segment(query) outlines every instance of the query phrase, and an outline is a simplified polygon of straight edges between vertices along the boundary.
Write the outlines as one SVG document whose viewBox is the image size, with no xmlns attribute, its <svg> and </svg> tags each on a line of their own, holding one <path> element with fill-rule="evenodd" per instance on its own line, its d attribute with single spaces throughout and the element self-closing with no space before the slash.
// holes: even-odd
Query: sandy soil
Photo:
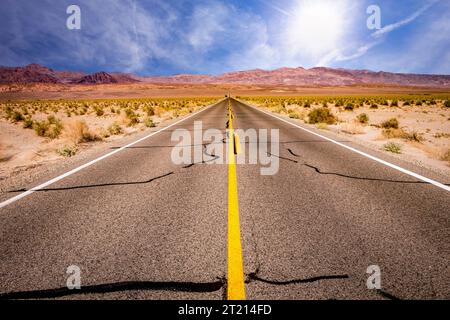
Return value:
<svg viewBox="0 0 450 320">
<path fill-rule="evenodd" d="M 66 146 L 72 146 L 72 140 L 63 134 L 61 138 L 53 140 L 46 138 L 37 136 L 33 130 L 26 130 L 22 128 L 21 124 L 14 124 L 0 118 L 0 181 L 9 177 L 9 176 L 19 174 L 32 168 L 38 167 L 57 160 L 62 160 L 66 158 L 57 152 Z M 114 141 L 122 138 L 128 135 L 132 135 L 146 129 L 144 125 L 141 124 L 131 128 L 123 127 L 124 133 L 119 135 L 111 136 L 102 140 L 97 142 L 84 143 L 76 145 L 77 153 L 80 153 L 99 144 Z M 107 117 L 100 119 L 94 117 L 84 116 L 78 117 L 86 122 L 89 127 L 95 134 L 99 134 L 102 129 L 113 123 L 116 119 L 111 117 Z M 62 119 L 65 124 L 78 119 L 69 120 Z"/>
<path fill-rule="evenodd" d="M 426 167 L 446 176 L 450 176 L 450 160 L 444 157 L 450 150 L 450 109 L 439 104 L 434 106 L 406 106 L 394 108 L 380 105 L 378 109 L 372 109 L 368 106 L 358 108 L 353 111 L 345 111 L 342 107 L 328 106 L 339 120 L 334 126 L 321 124 L 314 126 L 319 129 L 333 132 L 370 148 L 383 151 L 393 155 L 391 152 L 386 151 L 384 146 L 392 141 L 401 147 L 401 152 L 394 155 L 400 158 Z M 396 132 L 409 134 L 416 133 L 420 141 L 410 140 L 403 136 L 387 136 L 382 127 L 382 123 L 395 117 L 399 122 L 399 128 Z M 300 119 L 296 120 L 308 126 L 308 112 L 320 106 L 314 106 L 310 109 L 294 106 L 288 106 L 287 110 L 296 110 L 300 115 Z M 367 124 L 362 124 L 357 120 L 357 116 L 364 113 L 370 118 Z"/>
<path fill-rule="evenodd" d="M 449 163 L 441 160 L 443 156 L 450 148 L 450 109 L 436 106 L 416 107 L 394 108 L 385 107 L 377 110 L 373 110 L 367 107 L 361 108 L 353 112 L 341 112 L 337 113 L 340 120 L 344 122 L 331 129 L 344 134 L 350 134 L 345 131 L 346 123 L 361 129 L 356 135 L 360 140 L 369 141 L 379 148 L 383 148 L 383 146 L 388 140 L 396 142 L 403 146 L 403 154 L 416 157 L 420 160 L 428 162 L 441 168 L 448 168 Z M 423 139 L 421 142 L 415 141 L 410 141 L 400 138 L 396 138 L 388 139 L 377 126 L 383 122 L 392 118 L 398 118 L 401 129 L 408 133 L 416 133 Z M 369 123 L 365 126 L 356 124 L 355 116 L 362 113 L 366 113 L 369 117 Z"/>
<path fill-rule="evenodd" d="M 62 132 L 58 138 L 54 139 L 38 136 L 34 129 L 24 129 L 23 122 L 14 123 L 0 116 L 0 182 L 13 176 L 22 174 L 35 168 L 61 161 L 67 160 L 68 156 L 61 151 L 67 148 L 74 151 L 76 156 L 87 151 L 108 143 L 122 139 L 127 136 L 131 136 L 150 129 L 143 121 L 147 116 L 140 110 L 135 112 L 140 116 L 140 123 L 131 126 L 127 125 L 129 121 L 123 111 L 119 114 L 110 112 L 108 107 L 104 107 L 104 115 L 98 116 L 91 111 L 83 115 L 76 115 L 72 114 L 69 118 L 66 113 L 62 111 L 54 113 L 47 111 L 47 113 L 38 112 L 32 116 L 34 121 L 45 121 L 50 114 L 62 121 L 63 127 Z M 159 127 L 178 116 L 170 110 L 150 117 L 155 125 Z M 83 122 L 88 133 L 97 138 L 87 142 L 79 142 L 79 133 L 73 133 L 70 128 L 78 128 Z M 117 134 L 111 134 L 107 129 L 114 123 L 119 124 L 122 132 Z M 201 107 L 192 107 L 193 113 Z"/>
<path fill-rule="evenodd" d="M 230 91 L 235 96 L 261 96 L 268 95 L 272 96 L 327 95 L 362 95 L 424 93 L 448 93 L 450 90 L 431 88 L 398 87 L 386 86 L 354 86 L 332 87 L 304 87 L 282 86 L 236 85 L 192 85 L 136 84 L 92 85 L 60 85 L 38 84 L 30 84 L 26 85 L 0 85 L 0 100 L 55 99 L 92 99 L 115 98 L 178 97 L 195 97 L 222 96 Z"/>
</svg>

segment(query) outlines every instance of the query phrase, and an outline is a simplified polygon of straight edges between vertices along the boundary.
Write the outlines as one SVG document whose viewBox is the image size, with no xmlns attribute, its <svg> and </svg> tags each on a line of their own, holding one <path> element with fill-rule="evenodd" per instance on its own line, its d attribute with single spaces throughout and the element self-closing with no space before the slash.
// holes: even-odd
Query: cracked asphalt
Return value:
<svg viewBox="0 0 450 320">
<path fill-rule="evenodd" d="M 194 121 L 203 121 L 203 129 L 218 129 L 225 133 L 228 101 L 226 100 L 170 128 L 0 210 L 0 299 L 31 298 L 84 299 L 225 299 L 227 264 L 227 164 L 206 164 L 219 156 L 206 152 L 207 141 L 201 148 L 204 152 L 203 162 L 180 165 L 172 164 L 171 153 L 176 143 L 170 140 L 174 129 L 194 130 Z M 449 218 L 450 198 L 448 192 L 382 165 L 269 116 L 235 100 L 231 100 L 234 113 L 234 127 L 238 129 L 279 129 L 280 137 L 279 164 L 279 173 L 262 177 L 259 165 L 237 165 L 237 179 L 240 221 L 247 299 L 450 299 L 450 223 Z M 82 291 L 66 290 L 66 268 L 74 264 L 81 268 Z M 367 267 L 376 264 L 381 268 L 382 290 L 367 290 Z M 372 151 L 362 150 L 433 179 L 443 179 L 425 170 Z M 22 187 L 27 190 L 44 181 Z M 23 191 L 13 190 L 11 197 Z M 248 148 L 244 140 L 241 148 Z"/>
</svg>

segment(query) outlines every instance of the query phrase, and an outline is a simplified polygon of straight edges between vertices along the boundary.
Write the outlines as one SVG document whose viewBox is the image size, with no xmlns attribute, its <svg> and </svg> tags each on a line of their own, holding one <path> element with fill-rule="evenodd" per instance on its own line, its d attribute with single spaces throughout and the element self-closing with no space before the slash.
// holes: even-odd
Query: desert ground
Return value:
<svg viewBox="0 0 450 320">
<path fill-rule="evenodd" d="M 14 99 L 1 100 L 0 105 L 0 181 L 36 168 L 46 166 L 74 157 L 90 149 L 101 148 L 103 144 L 119 140 L 127 136 L 132 136 L 147 130 L 155 130 L 158 126 L 162 126 L 169 121 L 196 111 L 200 108 L 213 103 L 220 99 L 212 97 L 180 98 L 103 99 L 64 99 L 60 93 L 59 99 L 47 100 L 49 90 L 38 93 L 37 98 L 29 99 L 28 92 L 14 96 Z"/>
<path fill-rule="evenodd" d="M 0 85 L 0 179 L 3 180 L 31 169 L 65 161 L 86 151 L 140 132 L 161 126 L 173 119 L 193 112 L 217 101 L 229 93 L 251 104 L 297 120 L 309 126 L 335 133 L 362 144 L 420 164 L 450 176 L 450 109 L 448 105 L 450 91 L 428 88 L 368 86 L 364 87 L 287 87 L 220 85 L 161 85 L 157 84 L 107 85 L 61 85 L 36 84 L 32 85 Z M 311 121 L 311 111 L 325 107 L 331 112 L 332 120 L 322 119 Z"/>
<path fill-rule="evenodd" d="M 444 93 L 439 94 L 419 93 L 404 94 L 360 95 L 310 96 L 294 97 L 239 97 L 244 101 L 250 104 L 290 118 L 317 129 L 330 132 L 370 148 L 383 151 L 402 159 L 410 161 L 448 176 L 450 172 L 450 107 L 449 96 Z"/>
</svg>

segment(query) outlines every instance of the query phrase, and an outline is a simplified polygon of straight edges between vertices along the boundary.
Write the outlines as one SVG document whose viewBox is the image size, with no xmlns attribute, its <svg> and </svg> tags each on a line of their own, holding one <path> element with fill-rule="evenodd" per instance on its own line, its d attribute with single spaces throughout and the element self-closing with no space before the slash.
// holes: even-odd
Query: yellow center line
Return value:
<svg viewBox="0 0 450 320">
<path fill-rule="evenodd" d="M 233 127 L 233 118 L 231 104 L 230 99 L 228 108 L 229 114 L 229 147 L 228 152 L 229 156 L 228 169 L 228 277 L 227 296 L 228 300 L 245 300 L 245 293 L 244 276 L 242 250 L 240 230 L 237 183 L 235 149 L 235 142 Z"/>
</svg>

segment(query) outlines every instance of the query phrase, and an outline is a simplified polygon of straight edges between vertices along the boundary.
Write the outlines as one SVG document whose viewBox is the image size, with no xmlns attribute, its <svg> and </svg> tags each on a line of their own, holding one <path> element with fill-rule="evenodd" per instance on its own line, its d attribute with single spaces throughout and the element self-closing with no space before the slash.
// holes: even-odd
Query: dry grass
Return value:
<svg viewBox="0 0 450 320">
<path fill-rule="evenodd" d="M 119 135 L 123 133 L 123 130 L 119 123 L 117 121 L 108 126 L 107 130 L 110 135 Z"/>
<path fill-rule="evenodd" d="M 381 127 L 385 129 L 399 129 L 399 122 L 396 118 L 392 118 L 386 121 L 381 124 Z"/>
<path fill-rule="evenodd" d="M 71 157 L 75 156 L 78 151 L 78 149 L 75 144 L 72 146 L 65 146 L 57 151 L 58 154 L 63 157 Z"/>
<path fill-rule="evenodd" d="M 392 142 L 390 142 L 384 145 L 384 150 L 392 153 L 399 154 L 402 152 L 402 146 L 399 144 Z"/>
<path fill-rule="evenodd" d="M 396 129 L 392 128 L 388 128 L 390 129 L 385 129 L 382 131 L 382 135 L 384 138 L 391 139 L 402 139 L 405 137 L 406 133 L 403 129 L 399 129 L 399 128 Z"/>
<path fill-rule="evenodd" d="M 309 123 L 312 124 L 323 123 L 331 125 L 336 123 L 337 119 L 335 115 L 331 112 L 329 108 L 325 107 L 321 107 L 313 110 L 308 114 L 309 119 Z"/>
<path fill-rule="evenodd" d="M 318 123 L 317 125 L 316 123 L 316 128 L 320 130 L 328 130 L 328 125 L 324 123 Z"/>
<path fill-rule="evenodd" d="M 405 134 L 403 138 L 408 141 L 421 143 L 422 142 L 424 141 L 423 135 L 420 133 L 416 131 L 412 131 L 410 132 L 405 132 Z"/>
<path fill-rule="evenodd" d="M 401 139 L 412 142 L 416 142 L 420 143 L 424 141 L 423 135 L 419 132 L 415 131 L 408 132 L 401 128 L 396 128 L 398 129 L 384 129 L 382 132 L 382 136 L 388 139 Z"/>
<path fill-rule="evenodd" d="M 362 113 L 357 116 L 357 121 L 362 124 L 368 124 L 369 122 L 369 117 L 366 113 Z"/>
<path fill-rule="evenodd" d="M 444 161 L 446 161 L 450 166 L 450 149 L 449 149 L 443 153 L 441 157 L 441 160 Z"/>
<path fill-rule="evenodd" d="M 70 141 L 74 144 L 76 144 L 101 140 L 99 136 L 98 136 L 90 130 L 87 124 L 83 121 L 78 120 L 74 120 L 69 122 L 64 126 L 63 137 L 64 138 Z"/>
<path fill-rule="evenodd" d="M 363 126 L 359 123 L 353 122 L 355 123 L 344 123 L 340 125 L 340 130 L 345 133 L 354 135 L 363 134 L 365 133 L 365 130 Z"/>
</svg>

